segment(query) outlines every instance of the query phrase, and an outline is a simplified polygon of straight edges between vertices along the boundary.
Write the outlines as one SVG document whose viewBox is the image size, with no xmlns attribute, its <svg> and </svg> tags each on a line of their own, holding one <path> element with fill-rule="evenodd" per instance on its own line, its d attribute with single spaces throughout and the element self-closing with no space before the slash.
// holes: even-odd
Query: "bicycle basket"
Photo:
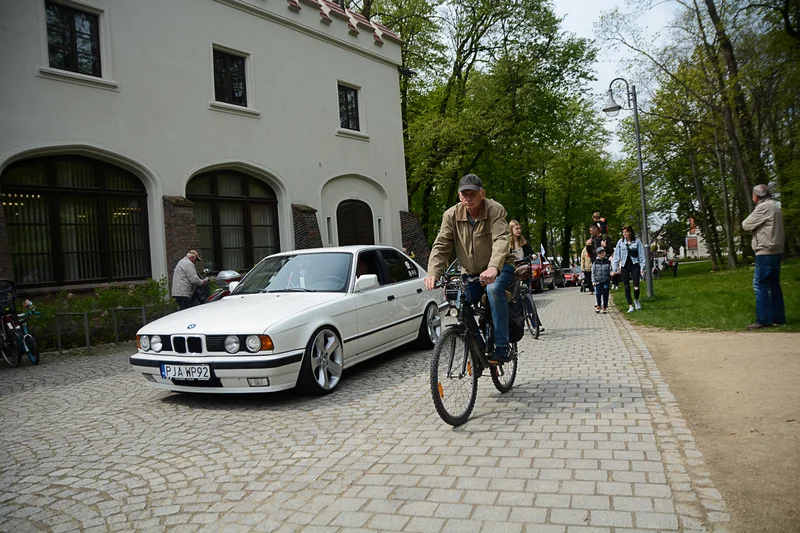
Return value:
<svg viewBox="0 0 800 533">
<path fill-rule="evenodd" d="M 0 280 L 0 305 L 3 309 L 7 309 L 15 300 L 16 296 L 15 285 L 13 281 L 7 280 Z"/>
</svg>

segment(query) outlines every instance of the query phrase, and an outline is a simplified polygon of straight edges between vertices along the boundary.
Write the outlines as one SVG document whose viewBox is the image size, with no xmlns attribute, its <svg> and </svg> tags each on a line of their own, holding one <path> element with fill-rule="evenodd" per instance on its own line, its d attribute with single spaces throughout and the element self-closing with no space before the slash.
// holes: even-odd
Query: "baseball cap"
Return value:
<svg viewBox="0 0 800 533">
<path fill-rule="evenodd" d="M 191 250 L 187 253 L 193 255 L 200 261 L 203 261 L 199 252 L 195 250 Z"/>
<path fill-rule="evenodd" d="M 597 248 L 596 253 L 599 254 L 603 253 L 604 255 L 606 252 L 606 251 L 604 247 L 601 246 Z"/>
<path fill-rule="evenodd" d="M 468 174 L 461 178 L 458 191 L 461 192 L 467 190 L 479 191 L 483 189 L 481 179 L 477 175 L 473 174 Z"/>
</svg>

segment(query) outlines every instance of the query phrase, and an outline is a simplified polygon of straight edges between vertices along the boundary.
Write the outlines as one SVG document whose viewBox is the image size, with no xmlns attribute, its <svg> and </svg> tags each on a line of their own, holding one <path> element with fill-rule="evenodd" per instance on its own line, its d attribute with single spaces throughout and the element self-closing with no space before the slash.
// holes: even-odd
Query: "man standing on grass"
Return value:
<svg viewBox="0 0 800 533">
<path fill-rule="evenodd" d="M 752 232 L 752 247 L 756 255 L 753 285 L 756 295 L 756 322 L 749 325 L 747 329 L 756 329 L 786 324 L 784 301 L 780 284 L 780 265 L 785 239 L 782 212 L 777 203 L 772 199 L 769 187 L 763 183 L 753 187 L 752 200 L 756 206 L 754 210 L 742 223 L 742 227 L 745 231 Z"/>
</svg>

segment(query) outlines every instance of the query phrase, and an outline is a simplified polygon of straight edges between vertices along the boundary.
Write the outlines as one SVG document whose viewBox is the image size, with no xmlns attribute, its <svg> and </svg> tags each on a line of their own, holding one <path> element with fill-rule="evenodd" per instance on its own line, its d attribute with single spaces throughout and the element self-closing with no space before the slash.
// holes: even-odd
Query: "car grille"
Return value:
<svg viewBox="0 0 800 533">
<path fill-rule="evenodd" d="M 180 336 L 172 336 L 171 339 L 173 350 L 177 353 L 187 353 L 187 349 L 189 353 L 203 353 L 202 338 L 197 336 L 184 337 Z"/>
</svg>

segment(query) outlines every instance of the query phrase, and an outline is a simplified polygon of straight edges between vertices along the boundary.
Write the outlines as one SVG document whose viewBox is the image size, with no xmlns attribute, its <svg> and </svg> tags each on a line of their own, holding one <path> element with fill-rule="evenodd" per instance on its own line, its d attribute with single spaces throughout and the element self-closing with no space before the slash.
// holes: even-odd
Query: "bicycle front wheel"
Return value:
<svg viewBox="0 0 800 533">
<path fill-rule="evenodd" d="M 492 365 L 490 368 L 490 373 L 493 383 L 497 390 L 503 393 L 509 392 L 512 388 L 517 374 L 518 355 L 516 343 L 511 345 L 510 350 L 511 361 L 500 365 Z"/>
<path fill-rule="evenodd" d="M 538 316 L 533 298 L 530 294 L 526 294 L 523 299 L 525 310 L 525 322 L 528 330 L 535 339 L 538 339 L 540 331 L 540 326 Z"/>
<path fill-rule="evenodd" d="M 29 334 L 24 337 L 23 341 L 27 350 L 28 355 L 33 365 L 37 365 L 40 360 L 40 353 L 38 348 L 38 344 L 33 336 Z"/>
<path fill-rule="evenodd" d="M 474 362 L 470 353 L 468 344 L 470 338 L 465 331 L 455 327 L 449 327 L 444 332 L 435 346 L 431 361 L 430 377 L 432 398 L 437 412 L 443 421 L 453 426 L 458 426 L 463 424 L 468 420 L 476 402 L 478 376 Z"/>
</svg>

